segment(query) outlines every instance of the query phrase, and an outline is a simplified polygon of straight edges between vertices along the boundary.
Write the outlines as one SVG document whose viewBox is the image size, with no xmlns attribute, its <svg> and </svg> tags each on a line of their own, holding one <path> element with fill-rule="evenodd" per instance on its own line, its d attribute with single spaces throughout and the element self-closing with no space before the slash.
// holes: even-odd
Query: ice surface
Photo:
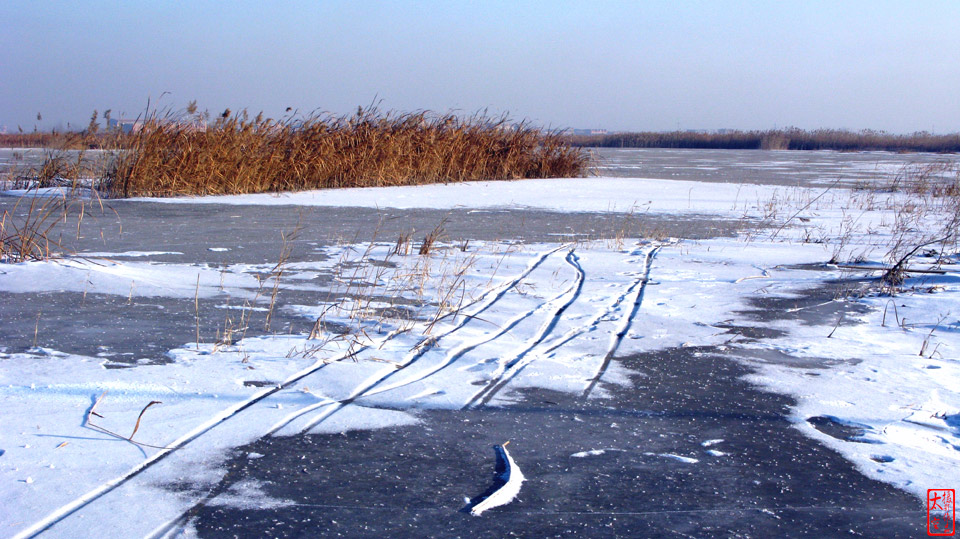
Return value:
<svg viewBox="0 0 960 539">
<path fill-rule="evenodd" d="M 39 349 L 13 353 L 0 347 L 0 490 L 5 501 L 0 530 L 29 533 L 70 514 L 56 529 L 64 535 L 89 533 L 127 535 L 157 528 L 175 519 L 196 500 L 170 493 L 185 480 L 197 492 L 219 482 L 230 450 L 262 437 L 381 428 L 417 423 L 418 410 L 508 405 L 521 399 L 524 387 L 550 389 L 587 397 L 603 394 L 605 386 L 629 380 L 609 357 L 686 346 L 715 347 L 756 368 L 749 381 L 798 399 L 791 416 L 797 429 L 842 453 L 867 475 L 917 494 L 960 480 L 960 290 L 956 265 L 946 265 L 947 274 L 911 278 L 897 297 L 870 294 L 845 300 L 862 308 L 834 329 L 834 320 L 759 319 L 749 314 L 756 298 L 793 298 L 847 275 L 842 268 L 823 264 L 838 254 L 836 244 L 809 240 L 847 233 L 840 256 L 855 254 L 878 263 L 891 236 L 896 193 L 865 201 L 853 192 L 628 179 L 590 178 L 168 200 L 172 203 L 374 205 L 390 199 L 397 207 L 456 207 L 468 199 L 475 208 L 531 206 L 564 211 L 646 211 L 743 217 L 749 225 L 741 237 L 682 242 L 649 239 L 517 245 L 507 242 L 478 242 L 467 252 L 443 248 L 430 258 L 397 255 L 383 273 L 360 258 L 364 252 L 381 261 L 393 247 L 387 244 L 331 246 L 317 252 L 317 260 L 298 261 L 284 286 L 303 286 L 295 275 L 330 272 L 338 262 L 363 268 L 363 280 L 380 293 L 332 305 L 290 306 L 298 314 L 357 330 L 354 342 L 339 340 L 335 334 L 262 336 L 223 346 L 190 344 L 168 352 L 173 364 L 106 370 L 104 359 Z M 136 298 L 156 296 L 183 298 L 254 297 L 261 286 L 255 275 L 270 268 L 248 265 L 221 267 L 126 260 L 155 252 L 129 252 L 0 266 L 0 288 L 4 293 L 86 291 Z M 837 438 L 817 429 L 806 419 L 822 416 L 865 426 L 862 439 Z M 770 338 L 742 339 L 727 331 L 731 324 L 783 332 Z M 243 484 L 216 503 L 258 498 L 259 486 Z M 389 313 L 389 296 L 405 301 L 416 315 L 400 319 Z M 149 515 L 130 516 L 129 498 L 153 500 Z M 726 455 L 715 438 L 700 443 L 713 458 Z M 256 380 L 277 380 L 277 386 L 249 387 L 250 367 L 256 367 Z M 90 428 L 87 414 L 101 395 L 94 422 L 118 437 Z M 655 455 L 690 465 L 699 460 L 676 452 Z M 127 439 L 146 403 L 161 401 L 146 411 L 132 443 Z M 789 220 L 790 226 L 757 232 L 753 225 Z M 611 449 L 589 449 L 570 456 L 595 456 Z M 807 363 L 765 361 L 766 357 L 795 358 Z M 855 228 L 848 218 L 852 205 L 858 207 Z"/>
</svg>

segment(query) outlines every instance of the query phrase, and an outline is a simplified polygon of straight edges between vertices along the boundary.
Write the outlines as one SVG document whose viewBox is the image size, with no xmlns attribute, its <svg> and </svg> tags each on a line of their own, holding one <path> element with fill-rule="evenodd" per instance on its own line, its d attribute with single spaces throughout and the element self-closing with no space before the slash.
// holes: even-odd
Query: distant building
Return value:
<svg viewBox="0 0 960 539">
<path fill-rule="evenodd" d="M 604 135 L 608 134 L 608 130 L 604 129 L 571 129 L 570 132 L 574 135 Z"/>
<path fill-rule="evenodd" d="M 139 119 L 119 119 L 111 118 L 108 123 L 108 129 L 116 131 L 126 134 L 138 133 L 144 126 L 144 122 Z M 176 124 L 182 129 L 186 131 L 203 131 L 207 129 L 206 121 L 201 118 L 188 121 L 171 121 L 170 123 Z"/>
<path fill-rule="evenodd" d="M 137 132 L 143 127 L 143 123 L 141 120 L 121 119 L 111 118 L 108 122 L 108 130 L 119 131 L 125 134 L 129 134 Z"/>
</svg>

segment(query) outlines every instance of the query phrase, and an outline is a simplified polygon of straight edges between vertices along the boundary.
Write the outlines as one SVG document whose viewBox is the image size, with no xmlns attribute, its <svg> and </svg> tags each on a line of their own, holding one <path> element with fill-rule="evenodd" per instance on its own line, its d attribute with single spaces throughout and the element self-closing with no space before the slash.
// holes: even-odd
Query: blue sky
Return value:
<svg viewBox="0 0 960 539">
<path fill-rule="evenodd" d="M 960 2 L 746 1 L 708 2 L 361 2 L 140 2 L 136 1 L 32 2 L 0 0 L 0 125 L 11 130 L 85 125 L 94 108 L 135 117 L 148 102 L 176 109 L 193 100 L 214 112 L 227 107 L 280 116 L 286 107 L 344 113 L 378 99 L 384 109 L 474 112 L 483 109 L 555 127 L 596 127 L 614 130 L 759 129 L 778 127 L 880 129 L 896 132 L 960 131 Z"/>
</svg>

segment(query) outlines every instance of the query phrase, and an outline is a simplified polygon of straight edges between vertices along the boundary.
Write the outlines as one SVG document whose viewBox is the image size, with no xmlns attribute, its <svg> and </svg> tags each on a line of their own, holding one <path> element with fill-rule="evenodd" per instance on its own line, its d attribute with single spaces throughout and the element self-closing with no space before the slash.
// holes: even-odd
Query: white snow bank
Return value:
<svg viewBox="0 0 960 539">
<path fill-rule="evenodd" d="M 699 213 L 739 215 L 736 206 L 767 200 L 780 188 L 747 184 L 743 185 L 635 178 L 589 177 L 522 180 L 495 182 L 470 182 L 413 186 L 333 189 L 280 193 L 164 198 L 135 198 L 129 200 L 174 204 L 278 205 L 412 209 L 497 208 L 534 209 L 573 212 L 602 212 Z"/>
</svg>

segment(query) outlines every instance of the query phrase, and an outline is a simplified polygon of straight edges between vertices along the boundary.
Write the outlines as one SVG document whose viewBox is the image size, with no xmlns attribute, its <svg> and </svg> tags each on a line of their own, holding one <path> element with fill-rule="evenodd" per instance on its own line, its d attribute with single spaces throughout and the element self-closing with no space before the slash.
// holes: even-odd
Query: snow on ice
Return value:
<svg viewBox="0 0 960 539">
<path fill-rule="evenodd" d="M 86 522 L 98 522 L 98 534 L 129 532 L 123 518 L 127 497 L 152 500 L 143 528 L 161 527 L 190 506 L 191 500 L 164 494 L 163 486 L 185 480 L 199 487 L 215 484 L 224 472 L 220 466 L 232 449 L 262 437 L 416 424 L 419 410 L 510 404 L 520 398 L 518 390 L 533 387 L 594 396 L 627 377 L 609 356 L 693 345 L 722 347 L 756 369 L 748 380 L 769 390 L 794 396 L 798 403 L 791 417 L 797 429 L 842 453 L 865 474 L 923 497 L 927 488 L 957 483 L 960 471 L 960 265 L 947 265 L 948 274 L 912 276 L 896 296 L 873 294 L 843 299 L 864 307 L 841 324 L 748 317 L 751 297 L 794 297 L 850 274 L 826 261 L 837 256 L 835 244 L 810 241 L 811 233 L 830 238 L 846 233 L 845 252 L 877 263 L 889 238 L 891 196 L 859 209 L 856 230 L 849 228 L 849 205 L 858 195 L 852 191 L 732 185 L 616 178 L 590 178 L 158 200 L 162 203 L 373 205 L 389 199 L 396 208 L 430 207 L 453 208 L 470 199 L 473 208 L 528 207 L 569 211 L 641 211 L 745 219 L 748 226 L 740 237 L 692 241 L 636 239 L 516 245 L 512 242 L 471 242 L 468 252 L 445 248 L 428 265 L 417 255 L 392 257 L 395 268 L 381 273 L 368 266 L 365 278 L 385 293 L 375 299 L 289 307 L 299 315 L 357 329 L 352 340 L 334 334 L 258 336 L 223 345 L 188 343 L 167 353 L 173 363 L 105 370 L 108 360 L 42 349 L 14 352 L 0 348 L 0 487 L 5 504 L 0 529 L 27 534 L 82 506 Z M 224 268 L 130 260 L 150 253 L 133 252 L 94 263 L 90 256 L 0 266 L 0 290 L 11 293 L 69 290 L 137 297 L 257 298 L 259 266 L 239 265 Z M 297 272 L 332 273 L 337 260 L 357 262 L 364 251 L 374 259 L 389 257 L 393 245 L 327 246 L 317 262 L 298 262 Z M 733 342 L 722 324 L 781 329 L 785 336 Z M 858 427 L 858 436 L 836 437 L 807 420 L 820 416 Z M 392 295 L 419 306 L 415 317 L 393 318 L 379 301 Z M 264 497 L 258 484 L 240 484 L 217 504 Z M 817 361 L 817 370 L 757 359 L 773 352 Z M 275 386 L 245 386 L 250 366 Z M 802 216 L 801 226 L 762 228 L 793 215 Z M 706 440 L 701 445 L 715 458 L 729 453 L 713 448 L 724 440 Z M 89 428 L 90 412 L 98 398 L 96 424 L 120 437 Z M 661 456 L 690 465 L 699 459 L 665 452 Z M 585 448 L 571 457 L 597 456 L 609 450 Z M 132 441 L 125 439 L 141 413 L 144 417 Z M 284 287 L 310 286 L 288 278 Z M 149 400 L 163 403 L 143 410 Z"/>
</svg>

